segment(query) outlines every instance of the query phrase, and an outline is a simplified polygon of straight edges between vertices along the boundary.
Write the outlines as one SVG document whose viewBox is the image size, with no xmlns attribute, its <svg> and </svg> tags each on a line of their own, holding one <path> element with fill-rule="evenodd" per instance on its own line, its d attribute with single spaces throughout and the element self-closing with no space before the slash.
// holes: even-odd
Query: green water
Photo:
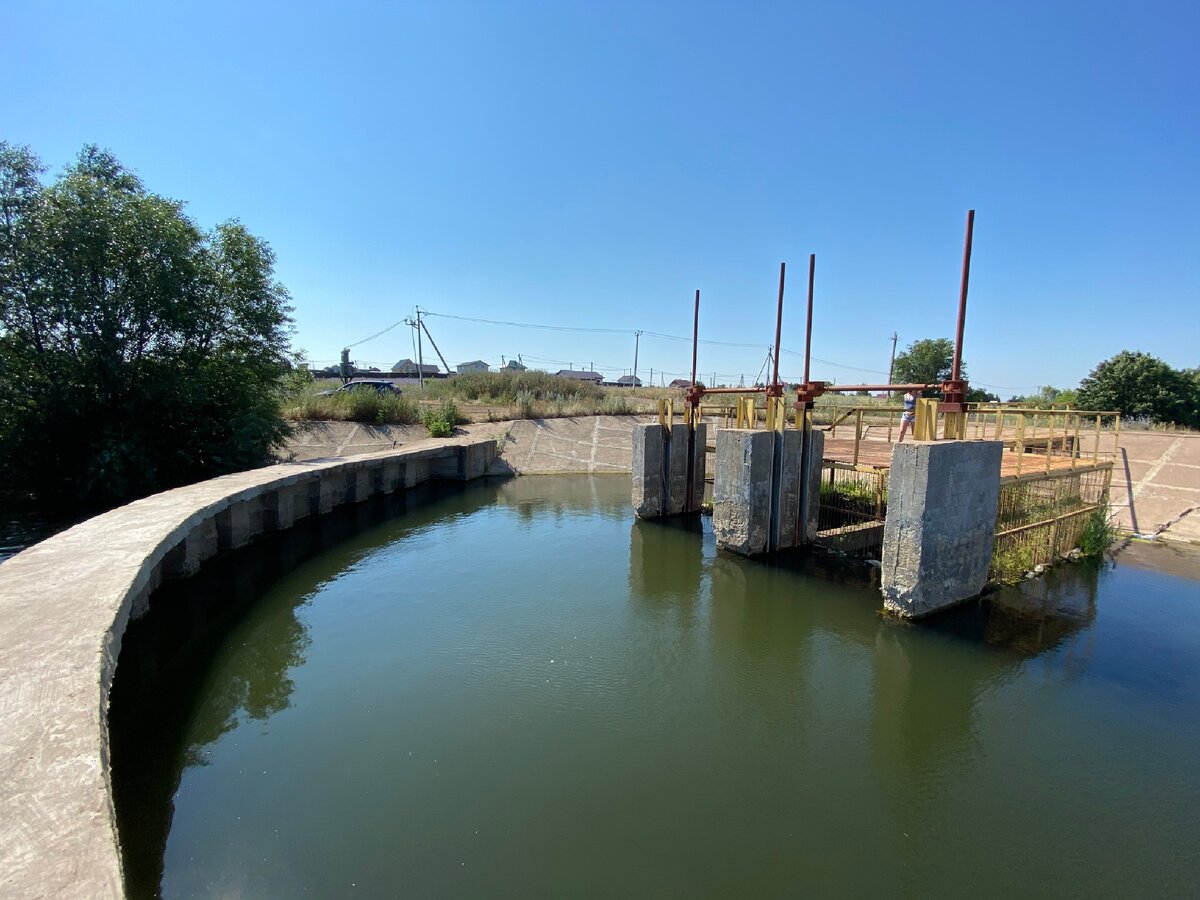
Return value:
<svg viewBox="0 0 1200 900">
<path fill-rule="evenodd" d="M 114 747 L 120 820 L 132 893 L 173 897 L 372 897 L 1193 896 L 1200 872 L 1200 583 L 1127 565 L 1064 567 L 1038 583 L 918 627 L 881 619 L 878 591 L 859 575 L 811 571 L 812 564 L 770 565 L 716 553 L 708 521 L 689 529 L 633 521 L 627 478 L 530 478 L 417 493 L 390 506 L 365 504 L 160 593 L 153 613 L 129 634 L 114 696 Z"/>
</svg>

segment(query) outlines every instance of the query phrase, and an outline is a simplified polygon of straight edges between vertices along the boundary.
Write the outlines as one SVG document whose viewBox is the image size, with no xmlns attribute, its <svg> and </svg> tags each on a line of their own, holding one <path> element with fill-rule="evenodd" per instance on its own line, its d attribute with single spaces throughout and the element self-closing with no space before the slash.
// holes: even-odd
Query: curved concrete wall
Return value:
<svg viewBox="0 0 1200 900">
<path fill-rule="evenodd" d="M 483 475 L 494 458 L 494 440 L 425 441 L 389 452 L 285 464 L 232 475 L 151 496 L 92 519 L 24 551 L 0 566 L 0 849 L 2 896 L 73 898 L 121 897 L 124 892 L 110 786 L 107 720 L 108 696 L 127 622 L 146 613 L 151 593 L 164 578 L 189 575 L 215 553 L 243 545 L 261 532 L 288 528 L 300 518 L 326 512 L 338 505 L 434 479 L 466 480 Z"/>
</svg>

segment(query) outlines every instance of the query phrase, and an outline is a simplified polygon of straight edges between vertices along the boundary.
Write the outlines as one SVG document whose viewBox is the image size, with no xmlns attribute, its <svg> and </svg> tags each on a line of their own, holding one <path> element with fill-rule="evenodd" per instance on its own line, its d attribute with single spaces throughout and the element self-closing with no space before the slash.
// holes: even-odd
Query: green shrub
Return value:
<svg viewBox="0 0 1200 900">
<path fill-rule="evenodd" d="M 430 436 L 438 438 L 451 436 L 456 425 L 465 422 L 453 400 L 445 399 L 437 407 L 427 408 L 421 411 L 421 422 L 428 429 Z"/>
<path fill-rule="evenodd" d="M 1116 536 L 1115 531 L 1103 510 L 1097 509 L 1088 519 L 1079 540 L 1079 547 L 1081 554 L 1085 557 L 1093 558 L 1101 556 L 1113 542 Z"/>
</svg>

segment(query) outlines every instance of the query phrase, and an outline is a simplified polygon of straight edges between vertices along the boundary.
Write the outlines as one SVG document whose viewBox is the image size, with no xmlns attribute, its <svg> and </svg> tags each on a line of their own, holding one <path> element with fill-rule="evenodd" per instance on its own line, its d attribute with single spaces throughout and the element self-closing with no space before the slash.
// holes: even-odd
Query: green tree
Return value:
<svg viewBox="0 0 1200 900">
<path fill-rule="evenodd" d="M 1080 406 L 1085 409 L 1118 411 L 1127 416 L 1145 416 L 1156 422 L 1193 426 L 1200 425 L 1198 388 L 1196 379 L 1187 372 L 1176 370 L 1160 359 L 1142 352 L 1124 351 L 1100 363 L 1080 384 L 1078 398 Z"/>
<path fill-rule="evenodd" d="M 35 496 L 39 501 L 108 506 L 161 489 L 264 463 L 287 432 L 278 404 L 281 378 L 287 369 L 290 323 L 287 291 L 273 277 L 273 251 L 234 220 L 204 234 L 183 212 L 181 203 L 151 193 L 112 154 L 89 145 L 51 185 L 41 183 L 42 165 L 27 148 L 0 143 L 0 492 Z"/>
<path fill-rule="evenodd" d="M 952 371 L 954 345 L 948 338 L 915 340 L 905 351 L 896 356 L 893 368 L 893 381 L 898 384 L 939 384 L 950 379 Z M 964 362 L 961 366 L 961 377 L 966 380 L 966 367 Z M 930 390 L 925 392 L 927 396 L 936 396 L 936 391 Z"/>
<path fill-rule="evenodd" d="M 1037 393 L 1023 396 L 1014 396 L 1012 401 L 1034 408 L 1045 408 L 1053 406 L 1070 406 L 1079 409 L 1078 392 L 1074 389 L 1060 389 L 1047 385 L 1041 387 Z"/>
</svg>

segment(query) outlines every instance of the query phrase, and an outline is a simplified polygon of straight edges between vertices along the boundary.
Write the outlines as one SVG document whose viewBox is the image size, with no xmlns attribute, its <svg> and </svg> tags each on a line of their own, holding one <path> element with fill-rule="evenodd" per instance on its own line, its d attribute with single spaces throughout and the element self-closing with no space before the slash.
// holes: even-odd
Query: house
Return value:
<svg viewBox="0 0 1200 900">
<path fill-rule="evenodd" d="M 680 379 L 674 379 L 668 386 L 669 388 L 676 389 L 686 389 L 691 387 L 691 381 L 687 379 L 678 378 Z"/>
<path fill-rule="evenodd" d="M 512 371 L 517 372 L 526 371 L 527 367 L 523 365 L 523 363 L 515 359 L 510 359 L 503 367 L 503 371 Z"/>
<path fill-rule="evenodd" d="M 559 370 L 556 374 L 557 377 L 563 377 L 585 382 L 590 382 L 598 385 L 603 382 L 603 376 L 594 371 L 576 370 L 567 369 L 569 370 Z"/>
<path fill-rule="evenodd" d="M 407 377 L 439 377 L 439 370 L 436 365 L 428 364 L 419 365 L 412 360 L 407 358 L 399 361 L 392 366 L 391 374 Z"/>
<path fill-rule="evenodd" d="M 469 362 L 461 363 L 456 366 L 457 372 L 460 375 L 472 372 L 485 372 L 489 371 L 489 366 L 487 362 L 480 360 L 475 360 Z"/>
<path fill-rule="evenodd" d="M 605 385 L 619 387 L 642 387 L 641 380 L 631 375 L 627 375 L 619 378 L 615 381 L 611 382 L 604 382 Z"/>
</svg>

